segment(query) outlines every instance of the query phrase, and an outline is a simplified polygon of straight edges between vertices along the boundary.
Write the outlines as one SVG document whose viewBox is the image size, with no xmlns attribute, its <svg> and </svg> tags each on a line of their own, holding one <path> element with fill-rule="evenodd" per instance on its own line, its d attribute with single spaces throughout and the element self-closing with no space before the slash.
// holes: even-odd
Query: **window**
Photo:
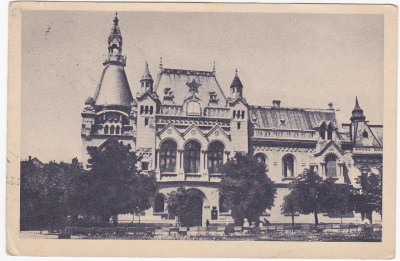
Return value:
<svg viewBox="0 0 400 261">
<path fill-rule="evenodd" d="M 326 165 L 326 177 L 335 177 L 337 176 L 336 163 L 337 156 L 333 154 L 328 154 L 325 159 Z"/>
<path fill-rule="evenodd" d="M 241 114 L 241 118 L 244 119 L 245 115 L 245 111 L 243 110 Z"/>
<path fill-rule="evenodd" d="M 145 109 L 145 114 L 148 114 L 149 110 L 149 108 L 146 104 Z"/>
<path fill-rule="evenodd" d="M 145 118 L 145 124 L 144 122 L 145 126 L 147 126 L 149 125 L 149 118 Z"/>
<path fill-rule="evenodd" d="M 108 134 L 109 130 L 109 128 L 107 124 L 104 128 L 104 134 Z"/>
<path fill-rule="evenodd" d="M 229 210 L 226 205 L 225 200 L 225 198 L 224 197 L 220 195 L 219 202 L 219 208 L 221 213 L 225 213 L 230 211 Z"/>
<path fill-rule="evenodd" d="M 160 169 L 161 173 L 170 172 L 175 172 L 176 164 L 177 145 L 174 141 L 170 140 L 166 140 L 161 144 L 160 155 Z"/>
<path fill-rule="evenodd" d="M 213 206 L 211 212 L 211 220 L 218 220 L 218 211 L 216 207 L 217 206 Z"/>
<path fill-rule="evenodd" d="M 142 162 L 142 170 L 148 170 L 149 168 L 149 162 Z"/>
<path fill-rule="evenodd" d="M 120 127 L 118 125 L 116 128 L 116 134 L 120 134 Z"/>
<path fill-rule="evenodd" d="M 258 162 L 263 163 L 265 166 L 266 164 L 266 156 L 262 153 L 257 153 L 255 156 Z"/>
<path fill-rule="evenodd" d="M 196 141 L 192 140 L 187 143 L 184 148 L 184 169 L 185 173 L 199 173 L 200 167 L 200 151 L 201 147 L 199 143 Z"/>
<path fill-rule="evenodd" d="M 291 155 L 285 155 L 283 158 L 282 163 L 283 161 L 283 175 L 285 178 L 288 177 L 294 177 L 294 157 Z"/>
<path fill-rule="evenodd" d="M 194 101 L 187 103 L 187 114 L 190 115 L 201 115 L 201 108 L 199 103 Z"/>
<path fill-rule="evenodd" d="M 332 139 L 333 133 L 333 128 L 330 124 L 328 127 L 327 134 L 327 139 L 330 140 Z"/>
<path fill-rule="evenodd" d="M 223 164 L 223 160 L 224 146 L 221 142 L 215 141 L 216 142 L 212 142 L 209 146 L 208 155 L 208 170 L 210 174 L 215 173 L 221 173 L 222 168 Z"/>
<path fill-rule="evenodd" d="M 157 194 L 157 196 L 155 198 L 155 203 L 154 212 L 164 212 L 165 210 L 165 196 L 162 194 Z"/>
<path fill-rule="evenodd" d="M 241 127 L 241 123 L 239 122 L 237 122 L 237 129 L 239 130 Z"/>
<path fill-rule="evenodd" d="M 322 139 L 326 139 L 325 138 L 326 127 L 325 124 L 322 124 L 320 128 L 320 136 Z"/>
<path fill-rule="evenodd" d="M 113 126 L 111 126 L 110 130 L 110 134 L 114 134 L 115 127 Z"/>
<path fill-rule="evenodd" d="M 368 138 L 369 136 L 367 131 L 365 129 L 362 134 L 363 138 Z"/>
<path fill-rule="evenodd" d="M 154 114 L 153 113 L 153 106 L 150 106 L 150 115 Z"/>
<path fill-rule="evenodd" d="M 144 107 L 142 104 L 140 107 L 140 114 L 142 115 L 144 111 Z"/>
</svg>

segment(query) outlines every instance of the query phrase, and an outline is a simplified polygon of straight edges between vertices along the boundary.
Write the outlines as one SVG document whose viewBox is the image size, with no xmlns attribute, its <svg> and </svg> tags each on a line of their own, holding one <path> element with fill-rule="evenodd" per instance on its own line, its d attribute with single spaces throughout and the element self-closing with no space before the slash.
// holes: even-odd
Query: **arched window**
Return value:
<svg viewBox="0 0 400 261">
<path fill-rule="evenodd" d="M 175 172 L 176 166 L 177 144 L 174 141 L 170 140 L 166 140 L 161 144 L 160 153 L 160 169 L 161 173 L 170 172 L 172 173 Z"/>
<path fill-rule="evenodd" d="M 337 156 L 333 154 L 328 154 L 325 159 L 326 167 L 326 177 L 337 177 L 337 172 L 336 167 L 337 163 L 336 165 Z"/>
<path fill-rule="evenodd" d="M 113 126 L 111 126 L 110 130 L 110 134 L 114 134 L 115 127 Z"/>
<path fill-rule="evenodd" d="M 104 134 L 108 134 L 109 130 L 109 128 L 107 124 L 104 128 Z"/>
<path fill-rule="evenodd" d="M 326 139 L 325 138 L 326 127 L 325 124 L 322 124 L 320 128 L 320 136 L 322 139 Z"/>
<path fill-rule="evenodd" d="M 245 111 L 243 110 L 241 114 L 241 118 L 244 119 L 245 115 Z"/>
<path fill-rule="evenodd" d="M 225 198 L 221 195 L 220 194 L 219 201 L 219 207 L 220 213 L 224 213 L 229 212 L 229 210 L 225 203 Z"/>
<path fill-rule="evenodd" d="M 150 115 L 154 114 L 153 113 L 153 106 L 150 106 Z"/>
<path fill-rule="evenodd" d="M 330 140 L 332 139 L 333 135 L 333 127 L 330 125 L 329 124 L 327 131 L 327 139 Z"/>
<path fill-rule="evenodd" d="M 154 212 L 164 212 L 165 210 L 165 196 L 162 194 L 157 194 L 156 198 L 155 196 L 155 201 Z"/>
<path fill-rule="evenodd" d="M 184 169 L 185 173 L 199 173 L 200 167 L 200 153 L 201 145 L 196 141 L 192 140 L 187 143 L 186 144 L 184 148 Z"/>
<path fill-rule="evenodd" d="M 288 177 L 294 177 L 294 157 L 291 155 L 285 155 L 282 160 L 283 171 L 283 175 L 285 178 Z"/>
<path fill-rule="evenodd" d="M 199 103 L 194 101 L 187 103 L 187 114 L 190 115 L 201 115 L 201 108 Z"/>
<path fill-rule="evenodd" d="M 266 166 L 267 159 L 265 155 L 262 153 L 257 153 L 255 156 L 258 162 L 265 164 L 263 165 Z"/>
<path fill-rule="evenodd" d="M 120 134 L 120 126 L 117 126 L 116 129 L 116 134 Z"/>
<path fill-rule="evenodd" d="M 215 173 L 221 173 L 223 162 L 224 145 L 220 142 L 218 141 L 214 141 L 209 145 L 208 154 L 208 170 L 210 174 Z"/>
<path fill-rule="evenodd" d="M 368 138 L 369 136 L 367 131 L 365 129 L 362 134 L 363 138 Z"/>
<path fill-rule="evenodd" d="M 143 114 L 144 110 L 144 106 L 142 104 L 140 107 L 140 114 Z"/>
<path fill-rule="evenodd" d="M 147 105 L 145 107 L 145 114 L 148 114 L 149 109 Z"/>
</svg>

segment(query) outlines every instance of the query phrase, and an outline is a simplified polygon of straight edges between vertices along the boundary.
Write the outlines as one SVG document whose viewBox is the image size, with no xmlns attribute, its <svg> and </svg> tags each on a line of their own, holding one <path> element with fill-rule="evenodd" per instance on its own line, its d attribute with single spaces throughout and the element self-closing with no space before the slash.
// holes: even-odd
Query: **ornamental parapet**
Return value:
<svg viewBox="0 0 400 261">
<path fill-rule="evenodd" d="M 254 138 L 264 138 L 285 139 L 306 140 L 316 140 L 315 130 L 306 131 L 298 130 L 287 130 L 265 129 L 254 129 L 253 139 Z"/>
</svg>

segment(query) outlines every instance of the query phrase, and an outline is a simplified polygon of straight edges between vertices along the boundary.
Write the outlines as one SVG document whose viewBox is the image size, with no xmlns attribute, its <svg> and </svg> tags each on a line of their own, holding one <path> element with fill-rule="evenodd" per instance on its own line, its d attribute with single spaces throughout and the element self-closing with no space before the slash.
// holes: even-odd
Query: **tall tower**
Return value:
<svg viewBox="0 0 400 261">
<path fill-rule="evenodd" d="M 122 37 L 118 22 L 120 22 L 116 13 L 112 28 L 107 40 L 108 46 L 108 54 L 104 64 L 104 68 L 98 85 L 95 93 L 94 98 L 89 97 L 85 103 L 86 107 L 82 113 L 82 128 L 81 132 L 82 140 L 82 159 L 85 165 L 88 158 L 86 147 L 90 146 L 99 146 L 110 137 L 114 137 L 135 149 L 133 137 L 132 123 L 135 121 L 134 116 L 131 112 L 133 98 L 124 68 L 126 64 L 126 58 L 122 53 Z"/>
<path fill-rule="evenodd" d="M 230 88 L 231 92 L 231 96 L 229 99 L 229 105 L 231 108 L 231 129 L 232 147 L 235 153 L 236 152 L 248 153 L 248 135 L 249 137 L 248 128 L 248 108 L 247 103 L 243 96 L 243 86 L 241 81 L 238 75 L 238 72 L 236 68 L 234 79 L 231 84 Z"/>
</svg>

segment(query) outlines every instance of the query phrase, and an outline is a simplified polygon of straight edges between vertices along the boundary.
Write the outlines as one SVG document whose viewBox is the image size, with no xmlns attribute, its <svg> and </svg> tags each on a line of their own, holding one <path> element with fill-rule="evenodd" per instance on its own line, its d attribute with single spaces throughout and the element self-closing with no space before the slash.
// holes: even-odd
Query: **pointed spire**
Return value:
<svg viewBox="0 0 400 261">
<path fill-rule="evenodd" d="M 145 70 L 143 75 L 142 76 L 141 80 L 153 80 L 153 79 L 150 73 L 148 65 L 148 63 L 146 60 L 145 66 Z"/>
<path fill-rule="evenodd" d="M 160 71 L 162 71 L 163 68 L 162 57 L 160 57 L 160 61 L 159 66 Z"/>
<path fill-rule="evenodd" d="M 113 21 L 115 26 L 118 25 L 119 20 L 117 16 L 118 14 L 116 11 L 115 16 L 115 17 Z"/>
<path fill-rule="evenodd" d="M 243 86 L 240 79 L 238 75 L 238 71 L 239 70 L 235 69 L 235 76 L 232 83 L 230 87 L 233 88 L 231 87 L 236 87 L 243 88 Z"/>
<path fill-rule="evenodd" d="M 355 106 L 352 112 L 352 117 L 349 119 L 352 121 L 357 121 L 355 120 L 361 121 L 365 121 L 366 117 L 364 116 L 363 111 L 360 106 L 358 101 L 358 97 L 356 96 Z"/>
</svg>

